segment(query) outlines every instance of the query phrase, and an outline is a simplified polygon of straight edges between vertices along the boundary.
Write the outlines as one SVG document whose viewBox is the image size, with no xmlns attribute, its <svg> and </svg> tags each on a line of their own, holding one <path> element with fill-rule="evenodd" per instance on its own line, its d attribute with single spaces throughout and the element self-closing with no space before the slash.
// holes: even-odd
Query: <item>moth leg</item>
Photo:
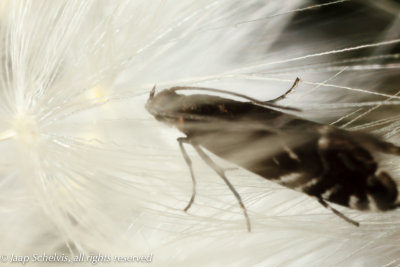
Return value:
<svg viewBox="0 0 400 267">
<path fill-rule="evenodd" d="M 184 147 L 183 143 L 190 143 L 189 139 L 187 138 L 178 138 L 177 141 L 178 141 L 181 152 L 185 160 L 185 161 L 189 168 L 192 180 L 192 194 L 189 202 L 185 208 L 184 209 L 185 212 L 189 211 L 188 210 L 192 205 L 194 201 L 196 193 L 196 182 L 192 166 L 192 162 Z"/>
<path fill-rule="evenodd" d="M 224 171 L 197 145 L 192 143 L 192 145 L 203 160 L 220 176 L 234 195 L 238 202 L 243 212 L 244 216 L 246 220 L 247 228 L 248 232 L 251 232 L 251 225 L 247 210 L 242 201 L 241 197 L 234 187 L 230 182 L 225 175 Z"/>
<path fill-rule="evenodd" d="M 288 96 L 286 95 L 288 95 L 293 92 L 293 91 L 297 86 L 300 81 L 299 77 L 298 79 L 297 77 L 291 88 L 288 90 L 282 95 L 274 99 L 266 101 L 263 102 L 266 103 L 275 103 L 281 100 L 282 100 Z"/>
<path fill-rule="evenodd" d="M 330 210 L 335 214 L 346 221 L 358 227 L 361 225 L 358 222 L 351 219 L 347 217 L 343 214 L 337 210 L 332 207 L 326 202 L 321 198 L 318 198 L 319 203 L 326 208 Z"/>
</svg>

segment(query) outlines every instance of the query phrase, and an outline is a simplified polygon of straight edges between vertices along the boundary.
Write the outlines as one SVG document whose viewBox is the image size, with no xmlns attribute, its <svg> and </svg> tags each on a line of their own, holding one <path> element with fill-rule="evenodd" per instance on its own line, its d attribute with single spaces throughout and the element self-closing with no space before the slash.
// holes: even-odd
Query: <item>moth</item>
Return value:
<svg viewBox="0 0 400 267">
<path fill-rule="evenodd" d="M 211 88 L 191 87 L 174 87 L 155 94 L 155 86 L 151 92 L 145 107 L 157 120 L 175 127 L 187 136 L 177 139 L 180 149 L 189 168 L 193 183 L 192 196 L 184 210 L 187 211 L 193 203 L 196 195 L 196 182 L 191 161 L 183 144 L 191 144 L 199 155 L 223 180 L 237 199 L 245 217 L 248 231 L 252 230 L 247 210 L 240 196 L 226 176 L 224 170 L 214 162 L 204 149 L 215 155 L 262 177 L 316 198 L 318 202 L 349 223 L 359 226 L 359 223 L 347 217 L 337 210 L 330 206 L 329 202 L 359 210 L 373 210 L 384 211 L 396 209 L 400 205 L 397 201 L 398 192 L 396 183 L 387 172 L 381 170 L 373 155 L 377 152 L 400 155 L 400 147 L 365 133 L 349 131 L 303 119 L 297 115 L 301 111 L 294 108 L 281 106 L 276 103 L 290 94 L 299 82 L 298 77 L 292 87 L 283 95 L 273 100 L 261 101 L 244 95 Z M 245 102 L 208 94 L 198 94 L 184 95 L 176 92 L 186 90 L 207 91 L 221 93 L 242 98 Z"/>
</svg>

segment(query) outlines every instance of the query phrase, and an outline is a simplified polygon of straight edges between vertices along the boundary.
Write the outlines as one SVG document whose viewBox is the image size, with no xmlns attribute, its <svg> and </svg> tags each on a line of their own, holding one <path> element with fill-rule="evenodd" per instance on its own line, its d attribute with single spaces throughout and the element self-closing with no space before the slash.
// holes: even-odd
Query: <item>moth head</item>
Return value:
<svg viewBox="0 0 400 267">
<path fill-rule="evenodd" d="M 154 116 L 157 120 L 165 122 L 172 122 L 172 119 L 176 117 L 176 113 L 179 109 L 179 102 L 180 96 L 173 91 L 169 89 L 164 90 L 156 94 L 155 91 L 155 85 L 151 91 L 147 102 L 145 106 L 148 112 Z"/>
<path fill-rule="evenodd" d="M 397 185 L 390 175 L 385 172 L 381 172 L 374 176 L 370 176 L 367 181 L 367 190 L 369 194 L 374 200 L 377 206 L 381 210 L 388 210 L 396 208 L 398 205 L 395 203 L 397 199 L 398 195 Z"/>
</svg>

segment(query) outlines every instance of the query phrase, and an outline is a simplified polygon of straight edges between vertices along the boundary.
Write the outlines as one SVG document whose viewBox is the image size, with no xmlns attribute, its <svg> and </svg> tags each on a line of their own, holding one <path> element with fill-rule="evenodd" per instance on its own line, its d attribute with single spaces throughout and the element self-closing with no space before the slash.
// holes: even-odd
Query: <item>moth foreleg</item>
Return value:
<svg viewBox="0 0 400 267">
<path fill-rule="evenodd" d="M 192 145 L 203 160 L 221 177 L 233 194 L 234 195 L 243 211 L 244 217 L 245 217 L 247 226 L 248 232 L 251 232 L 251 225 L 249 217 L 247 213 L 247 210 L 242 201 L 241 197 L 234 187 L 227 178 L 222 168 L 217 165 L 197 144 L 192 144 Z"/>
<path fill-rule="evenodd" d="M 185 161 L 189 168 L 192 180 L 192 195 L 189 202 L 185 208 L 184 209 L 185 212 L 189 211 L 188 210 L 192 205 L 194 201 L 196 193 L 196 182 L 193 170 L 192 163 L 192 162 L 184 147 L 183 143 L 190 143 L 189 139 L 187 138 L 178 138 L 177 141 L 178 141 L 181 152 L 185 160 Z"/>
<path fill-rule="evenodd" d="M 297 86 L 300 81 L 299 77 L 298 79 L 297 77 L 291 88 L 288 90 L 282 95 L 274 99 L 263 102 L 266 103 L 270 103 L 272 104 L 284 99 L 284 98 L 288 97 L 286 96 L 288 95 L 293 92 L 293 91 Z"/>
<path fill-rule="evenodd" d="M 346 221 L 358 227 L 361 225 L 358 222 L 351 219 L 347 217 L 343 214 L 337 210 L 332 207 L 326 202 L 321 198 L 318 198 L 319 203 L 326 208 L 330 210 L 335 214 Z"/>
</svg>

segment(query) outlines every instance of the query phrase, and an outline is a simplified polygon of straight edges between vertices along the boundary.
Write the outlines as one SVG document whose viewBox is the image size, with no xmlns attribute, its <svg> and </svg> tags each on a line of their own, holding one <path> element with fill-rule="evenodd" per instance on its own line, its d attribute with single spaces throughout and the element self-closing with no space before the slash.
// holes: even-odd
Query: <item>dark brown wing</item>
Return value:
<svg viewBox="0 0 400 267">
<path fill-rule="evenodd" d="M 183 96 L 179 105 L 183 108 L 179 113 L 178 128 L 183 132 L 194 142 L 202 146 L 219 157 L 232 162 L 267 179 L 273 180 L 283 185 L 338 204 L 358 209 L 374 208 L 384 210 L 394 208 L 397 195 L 396 183 L 385 173 L 377 173 L 377 164 L 368 149 L 352 133 L 299 118 L 295 116 L 258 106 L 248 102 L 243 102 L 206 95 Z"/>
</svg>

